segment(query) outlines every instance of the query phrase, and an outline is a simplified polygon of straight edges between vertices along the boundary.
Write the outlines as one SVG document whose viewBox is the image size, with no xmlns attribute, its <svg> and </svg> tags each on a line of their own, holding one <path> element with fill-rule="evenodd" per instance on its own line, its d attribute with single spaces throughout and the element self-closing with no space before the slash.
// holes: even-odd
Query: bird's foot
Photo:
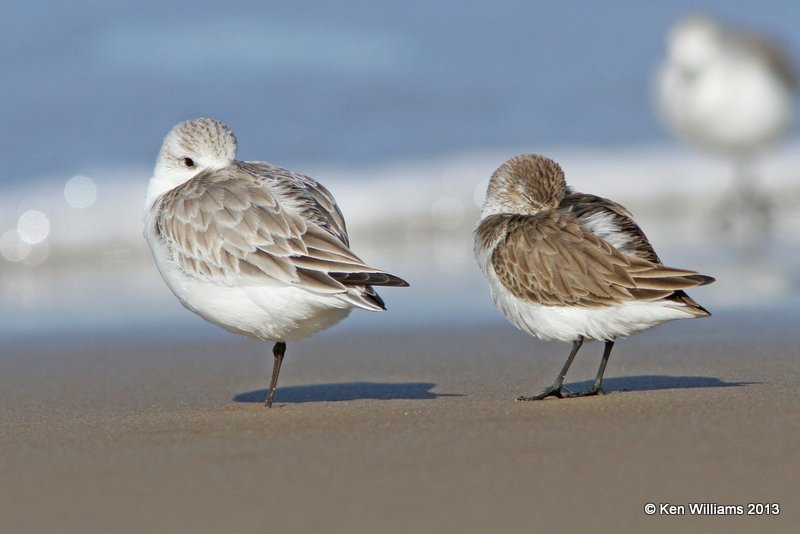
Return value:
<svg viewBox="0 0 800 534">
<path fill-rule="evenodd" d="M 599 395 L 603 395 L 606 393 L 601 385 L 597 387 L 593 387 L 589 390 L 582 392 L 570 393 L 564 398 L 572 398 L 585 397 Z"/>
<path fill-rule="evenodd" d="M 561 398 L 565 398 L 565 392 L 567 397 L 571 396 L 574 394 L 566 388 L 562 386 L 557 387 L 554 385 L 548 388 L 541 394 L 529 397 L 521 396 L 517 397 L 515 401 L 532 401 L 541 400 L 545 399 L 549 397 Z"/>
</svg>

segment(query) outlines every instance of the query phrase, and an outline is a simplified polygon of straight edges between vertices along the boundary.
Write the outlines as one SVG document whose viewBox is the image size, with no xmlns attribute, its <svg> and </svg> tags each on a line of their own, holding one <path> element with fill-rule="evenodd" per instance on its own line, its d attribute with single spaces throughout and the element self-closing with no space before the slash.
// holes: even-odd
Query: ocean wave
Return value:
<svg viewBox="0 0 800 534">
<path fill-rule="evenodd" d="M 0 188 L 0 330 L 51 328 L 72 324 L 115 324 L 159 321 L 184 325 L 191 320 L 169 294 L 152 263 L 142 235 L 142 209 L 150 169 L 96 170 L 83 176 L 46 177 L 25 185 L 17 184 Z M 752 302 L 770 303 L 796 299 L 800 282 L 800 262 L 796 255 L 800 229 L 797 205 L 800 200 L 800 145 L 791 145 L 759 164 L 760 187 L 773 209 L 770 237 L 754 251 L 716 228 L 715 219 L 723 209 L 732 183 L 730 164 L 677 149 L 657 147 L 633 150 L 586 150 L 555 148 L 544 152 L 563 164 L 569 183 L 577 189 L 611 198 L 629 207 L 667 264 L 691 268 L 716 276 L 719 282 L 702 290 L 705 302 L 718 306 L 742 306 Z M 401 274 L 412 282 L 410 290 L 389 295 L 409 311 L 424 302 L 425 314 L 408 313 L 421 320 L 495 317 L 488 295 L 473 260 L 471 233 L 478 218 L 488 176 L 502 161 L 521 150 L 465 152 L 417 161 L 404 161 L 362 168 L 297 168 L 321 181 L 334 193 L 345 215 L 354 249 L 366 262 Z"/>
</svg>

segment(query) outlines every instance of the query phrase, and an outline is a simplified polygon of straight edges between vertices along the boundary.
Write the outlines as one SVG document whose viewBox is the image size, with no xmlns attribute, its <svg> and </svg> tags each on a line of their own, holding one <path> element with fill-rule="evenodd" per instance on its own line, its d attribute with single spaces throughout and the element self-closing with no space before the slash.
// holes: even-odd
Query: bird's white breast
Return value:
<svg viewBox="0 0 800 534">
<path fill-rule="evenodd" d="M 737 58 L 719 60 L 691 73 L 676 64 L 666 64 L 660 75 L 658 96 L 663 116 L 675 131 L 691 140 L 718 149 L 733 151 L 750 151 L 770 143 L 785 132 L 791 121 L 792 93 L 764 63 Z"/>
</svg>

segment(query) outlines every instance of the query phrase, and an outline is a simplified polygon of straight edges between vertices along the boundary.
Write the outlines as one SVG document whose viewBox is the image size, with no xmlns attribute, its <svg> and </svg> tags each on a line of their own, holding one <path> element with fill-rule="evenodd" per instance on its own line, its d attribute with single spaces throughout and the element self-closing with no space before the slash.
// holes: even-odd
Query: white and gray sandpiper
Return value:
<svg viewBox="0 0 800 534">
<path fill-rule="evenodd" d="M 237 141 L 231 130 L 220 121 L 204 118 L 178 123 L 164 139 L 147 192 L 145 215 L 145 236 L 158 268 L 166 284 L 184 306 L 206 320 L 232 332 L 273 343 L 274 366 L 266 406 L 272 405 L 287 342 L 304 339 L 343 320 L 355 308 L 381 312 L 386 306 L 372 286 L 408 286 L 401 278 L 363 262 L 351 249 L 344 218 L 331 193 L 314 179 L 264 162 L 236 160 Z"/>
</svg>

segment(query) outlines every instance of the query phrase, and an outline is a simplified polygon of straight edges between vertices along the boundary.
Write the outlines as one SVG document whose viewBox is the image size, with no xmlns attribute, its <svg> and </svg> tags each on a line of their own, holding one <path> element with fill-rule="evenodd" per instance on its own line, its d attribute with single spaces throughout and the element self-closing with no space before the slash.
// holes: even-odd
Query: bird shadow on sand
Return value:
<svg viewBox="0 0 800 534">
<path fill-rule="evenodd" d="M 698 376 L 641 375 L 639 376 L 611 377 L 603 379 L 603 390 L 608 393 L 617 391 L 621 392 L 632 391 L 651 391 L 675 389 L 716 388 L 739 387 L 755 384 L 759 382 L 726 382 L 718 378 Z M 566 388 L 577 393 L 590 389 L 593 384 L 593 380 L 565 384 Z"/>
<path fill-rule="evenodd" d="M 386 400 L 402 399 L 407 400 L 416 400 L 435 399 L 441 397 L 461 396 L 460 394 L 442 393 L 435 393 L 431 391 L 436 385 L 435 383 L 414 382 L 404 383 L 354 382 L 344 383 L 316 384 L 312 385 L 278 387 L 275 396 L 275 402 L 299 403 L 316 402 L 347 401 L 363 399 Z M 238 394 L 233 398 L 233 402 L 252 403 L 264 403 L 269 390 L 261 389 Z"/>
</svg>

